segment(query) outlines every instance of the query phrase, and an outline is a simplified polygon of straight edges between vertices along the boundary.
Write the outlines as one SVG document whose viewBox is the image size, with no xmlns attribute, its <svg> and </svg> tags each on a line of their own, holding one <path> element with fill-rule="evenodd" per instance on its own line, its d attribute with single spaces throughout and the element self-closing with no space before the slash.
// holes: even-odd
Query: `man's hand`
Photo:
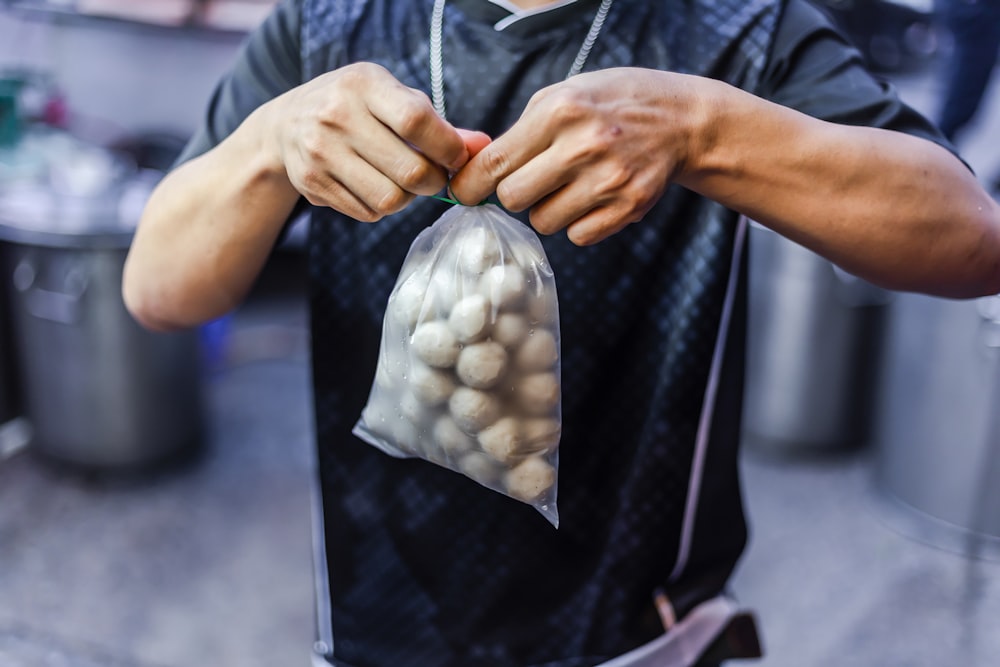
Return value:
<svg viewBox="0 0 1000 667">
<path fill-rule="evenodd" d="M 374 221 L 404 208 L 415 196 L 436 194 L 446 185 L 449 173 L 461 168 L 473 152 L 489 140 L 480 133 L 459 131 L 437 115 L 425 93 L 404 86 L 382 67 L 371 63 L 358 63 L 327 73 L 280 96 L 260 110 L 269 118 L 265 126 L 275 130 L 263 144 L 287 175 L 292 187 L 314 205 L 328 206 L 361 221 Z"/>
<path fill-rule="evenodd" d="M 451 191 L 461 202 L 476 203 L 495 191 L 502 205 L 514 212 L 530 208 L 530 222 L 540 233 L 551 234 L 565 228 L 571 241 L 581 245 L 594 244 L 642 218 L 660 197 L 689 154 L 695 120 L 700 113 L 693 94 L 696 81 L 688 76 L 642 69 L 618 68 L 583 74 L 541 90 L 531 100 L 517 123 L 467 163 L 451 181 Z"/>
</svg>

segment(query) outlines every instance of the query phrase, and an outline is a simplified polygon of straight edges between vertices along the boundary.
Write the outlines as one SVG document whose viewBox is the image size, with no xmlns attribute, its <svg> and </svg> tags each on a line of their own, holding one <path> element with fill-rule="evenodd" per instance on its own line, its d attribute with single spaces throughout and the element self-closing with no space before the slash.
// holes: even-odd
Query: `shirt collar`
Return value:
<svg viewBox="0 0 1000 667">
<path fill-rule="evenodd" d="M 449 4 L 459 7 L 463 13 L 471 19 L 488 23 L 497 31 L 525 36 L 564 25 L 572 25 L 574 21 L 581 13 L 594 11 L 601 0 L 558 0 L 540 7 L 531 9 L 521 9 L 508 0 L 449 0 Z"/>
</svg>

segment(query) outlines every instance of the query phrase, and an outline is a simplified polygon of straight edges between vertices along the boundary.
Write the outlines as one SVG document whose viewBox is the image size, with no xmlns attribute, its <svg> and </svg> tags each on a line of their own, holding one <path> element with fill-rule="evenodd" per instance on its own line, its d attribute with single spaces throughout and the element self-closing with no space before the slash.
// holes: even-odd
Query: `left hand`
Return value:
<svg viewBox="0 0 1000 667">
<path fill-rule="evenodd" d="M 508 131 L 478 152 L 451 180 L 451 191 L 461 202 L 478 202 L 495 191 L 501 204 L 512 212 L 530 208 L 530 222 L 539 233 L 552 234 L 566 228 L 569 239 L 579 245 L 594 244 L 642 218 L 661 196 L 690 153 L 697 107 L 694 77 L 646 69 L 616 68 L 578 75 L 535 93 L 519 120 Z"/>
</svg>

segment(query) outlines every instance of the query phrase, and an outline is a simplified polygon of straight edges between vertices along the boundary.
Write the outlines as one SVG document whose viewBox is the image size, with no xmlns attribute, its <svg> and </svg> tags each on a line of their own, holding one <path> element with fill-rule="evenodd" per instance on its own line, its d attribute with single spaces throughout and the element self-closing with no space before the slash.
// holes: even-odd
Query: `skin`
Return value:
<svg viewBox="0 0 1000 667">
<path fill-rule="evenodd" d="M 580 246 L 596 243 L 640 220 L 673 182 L 720 202 L 810 248 L 858 276 L 885 287 L 955 297 L 1000 293 L 1000 209 L 958 159 L 930 142 L 890 131 L 833 125 L 765 101 L 720 82 L 681 74 L 638 69 L 614 69 L 582 74 L 537 92 L 515 125 L 494 141 L 480 133 L 455 128 L 436 116 L 426 95 L 401 85 L 378 65 L 359 63 L 325 74 L 264 104 L 215 149 L 179 167 L 163 179 L 146 207 L 126 263 L 122 292 L 127 306 L 142 325 L 159 330 L 191 326 L 221 315 L 239 304 L 254 281 L 300 193 L 314 205 L 328 206 L 368 223 L 407 207 L 415 196 L 439 193 L 447 183 L 458 200 L 474 204 L 494 191 L 506 209 L 529 211 L 532 225 L 542 234 L 564 233 Z"/>
</svg>

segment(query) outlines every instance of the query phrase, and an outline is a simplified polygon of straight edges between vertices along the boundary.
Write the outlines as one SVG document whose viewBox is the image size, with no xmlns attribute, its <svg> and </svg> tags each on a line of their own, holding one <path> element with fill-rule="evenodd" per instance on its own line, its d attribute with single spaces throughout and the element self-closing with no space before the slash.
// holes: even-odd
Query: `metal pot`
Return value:
<svg viewBox="0 0 1000 667">
<path fill-rule="evenodd" d="M 882 502 L 880 506 L 889 523 L 910 536 L 948 549 L 972 555 L 987 551 L 1000 556 L 1000 488 L 995 481 L 1000 477 L 1000 296 L 974 300 L 952 300 L 905 294 L 894 303 L 882 386 L 878 426 L 876 480 Z"/>
<path fill-rule="evenodd" d="M 780 455 L 816 454 L 861 446 L 868 440 L 875 378 L 882 339 L 883 318 L 889 293 L 845 273 L 824 258 L 762 226 L 753 223 L 750 230 L 749 306 L 747 344 L 747 372 L 743 424 L 744 436 L 750 448 Z"/>
<path fill-rule="evenodd" d="M 6 290 L 0 290 L 0 428 L 5 423 L 15 418 L 19 413 L 17 403 L 18 399 L 15 391 L 16 383 L 14 365 L 14 358 L 11 340 L 12 335 L 10 310 Z"/>
<path fill-rule="evenodd" d="M 0 262 L 0 280 L 7 290 L 25 416 L 34 430 L 33 447 L 49 458 L 95 468 L 141 468 L 190 452 L 200 443 L 202 427 L 199 352 L 196 331 L 162 335 L 142 329 L 128 313 L 121 298 L 122 269 L 138 215 L 137 204 L 152 186 L 134 175 L 107 182 L 96 191 L 82 195 L 24 184 L 0 197 L 0 239 L 5 241 Z"/>
</svg>

